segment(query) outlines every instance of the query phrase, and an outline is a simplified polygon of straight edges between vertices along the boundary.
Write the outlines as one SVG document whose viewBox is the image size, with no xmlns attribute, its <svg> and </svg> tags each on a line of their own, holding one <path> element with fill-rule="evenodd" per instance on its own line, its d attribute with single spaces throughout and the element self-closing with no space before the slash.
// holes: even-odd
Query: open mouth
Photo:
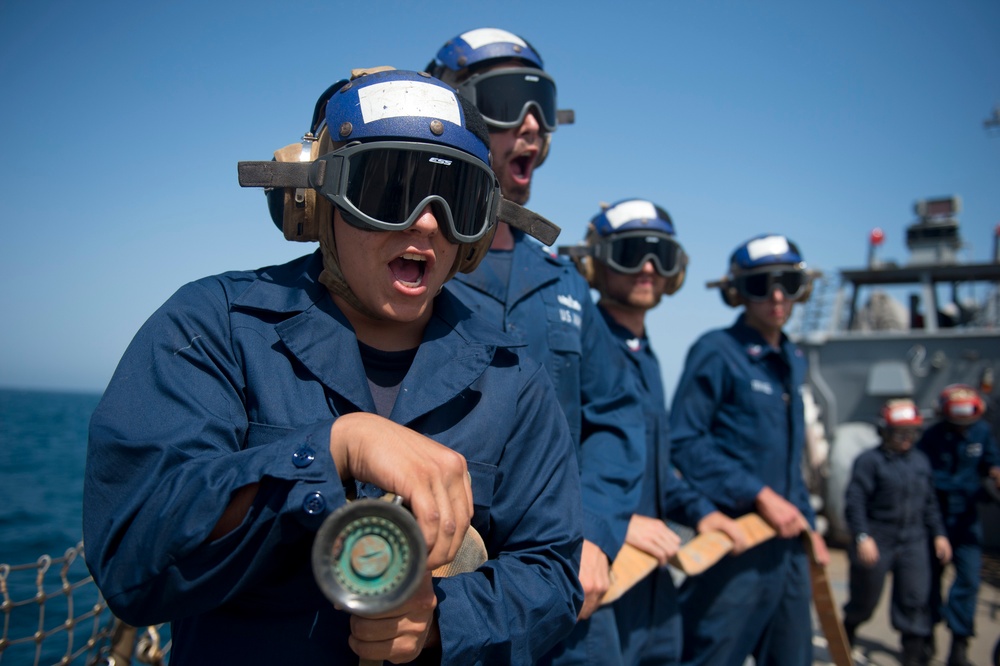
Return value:
<svg viewBox="0 0 1000 666">
<path fill-rule="evenodd" d="M 535 158 L 534 153 L 527 153 L 514 158 L 510 162 L 510 173 L 516 180 L 523 181 L 529 181 Z"/>
<path fill-rule="evenodd" d="M 406 287 L 414 288 L 420 286 L 423 280 L 427 267 L 427 258 L 421 255 L 407 252 L 389 263 L 389 267 L 395 278 Z"/>
</svg>

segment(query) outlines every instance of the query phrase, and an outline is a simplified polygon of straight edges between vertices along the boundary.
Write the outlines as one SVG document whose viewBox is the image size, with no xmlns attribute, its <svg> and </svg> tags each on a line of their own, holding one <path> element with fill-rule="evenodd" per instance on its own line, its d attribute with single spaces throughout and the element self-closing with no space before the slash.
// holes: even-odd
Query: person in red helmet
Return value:
<svg viewBox="0 0 1000 666">
<path fill-rule="evenodd" d="M 893 627 L 901 633 L 903 666 L 922 666 L 928 663 L 927 646 L 933 629 L 929 607 L 931 562 L 926 543 L 933 536 L 935 558 L 944 563 L 950 561 L 951 549 L 944 529 L 931 482 L 931 468 L 926 456 L 913 446 L 920 434 L 924 419 L 911 399 L 893 399 L 884 404 L 879 422 L 881 445 L 857 456 L 846 494 L 845 511 L 847 523 L 855 539 L 850 551 L 850 597 L 843 610 L 845 630 L 853 647 L 857 627 L 870 618 L 879 600 L 887 573 L 893 572 L 893 584 L 890 619 Z"/>
<path fill-rule="evenodd" d="M 929 458 L 933 472 L 933 482 L 943 518 L 946 533 L 954 551 L 955 578 L 944 601 L 941 592 L 941 577 L 944 567 L 935 565 L 932 578 L 932 618 L 935 624 L 944 619 L 952 635 L 948 666 L 966 666 L 970 664 L 966 654 L 969 638 L 974 635 L 974 617 L 980 579 L 982 532 L 978 511 L 984 481 L 1000 489 L 1000 454 L 989 426 L 982 418 L 986 409 L 984 398 L 971 386 L 955 383 L 945 388 L 939 396 L 938 406 L 939 420 L 927 430 L 916 446 Z"/>
</svg>

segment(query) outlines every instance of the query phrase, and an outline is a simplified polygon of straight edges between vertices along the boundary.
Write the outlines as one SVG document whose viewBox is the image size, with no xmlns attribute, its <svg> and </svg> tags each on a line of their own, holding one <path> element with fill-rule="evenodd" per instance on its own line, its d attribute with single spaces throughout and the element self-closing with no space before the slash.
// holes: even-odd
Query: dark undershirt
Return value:
<svg viewBox="0 0 1000 666">
<path fill-rule="evenodd" d="M 408 350 L 388 352 L 376 349 L 358 341 L 359 351 L 366 374 L 371 394 L 375 404 L 377 414 L 386 418 L 391 414 L 401 384 L 411 366 L 417 352 L 417 348 Z"/>
</svg>

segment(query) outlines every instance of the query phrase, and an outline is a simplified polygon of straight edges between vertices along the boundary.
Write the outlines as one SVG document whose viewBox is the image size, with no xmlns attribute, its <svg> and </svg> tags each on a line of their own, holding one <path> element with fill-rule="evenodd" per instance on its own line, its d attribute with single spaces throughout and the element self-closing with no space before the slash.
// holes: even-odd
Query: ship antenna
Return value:
<svg viewBox="0 0 1000 666">
<path fill-rule="evenodd" d="M 983 121 L 984 128 L 988 131 L 996 129 L 1000 129 L 1000 104 L 994 107 L 992 115 Z"/>
</svg>

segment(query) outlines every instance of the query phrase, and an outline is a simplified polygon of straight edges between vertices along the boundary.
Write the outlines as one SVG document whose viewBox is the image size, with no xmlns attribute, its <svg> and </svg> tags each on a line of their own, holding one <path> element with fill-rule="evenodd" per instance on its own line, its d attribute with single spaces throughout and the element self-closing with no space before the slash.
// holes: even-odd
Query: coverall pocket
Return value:
<svg viewBox="0 0 1000 666">
<path fill-rule="evenodd" d="M 467 460 L 467 467 L 470 475 L 473 495 L 474 512 L 472 520 L 472 524 L 485 540 L 490 523 L 490 513 L 495 487 L 495 480 L 497 469 L 495 465 Z"/>
<path fill-rule="evenodd" d="M 582 428 L 581 395 L 581 382 L 582 344 L 579 330 L 564 323 L 549 327 L 548 342 L 551 353 L 546 362 L 548 371 L 556 390 L 557 398 L 564 411 L 574 441 L 579 441 Z"/>
<path fill-rule="evenodd" d="M 286 427 L 276 426 L 254 422 L 249 422 L 244 444 L 244 449 L 249 449 L 270 444 L 292 433 L 295 429 Z"/>
</svg>

